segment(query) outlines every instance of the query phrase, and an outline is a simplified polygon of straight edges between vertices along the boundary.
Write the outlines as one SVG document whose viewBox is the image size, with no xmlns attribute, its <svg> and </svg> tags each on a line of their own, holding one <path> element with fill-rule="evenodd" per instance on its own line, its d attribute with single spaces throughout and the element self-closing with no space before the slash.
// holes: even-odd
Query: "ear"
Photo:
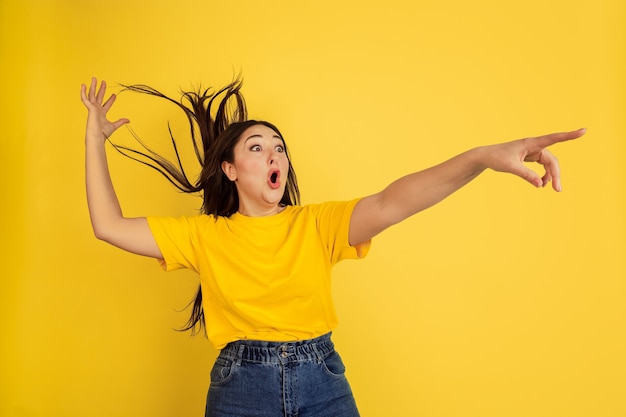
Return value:
<svg viewBox="0 0 626 417">
<path fill-rule="evenodd" d="M 221 165 L 222 170 L 227 177 L 230 181 L 234 181 L 237 179 L 236 170 L 236 169 L 233 164 L 227 161 L 223 161 Z"/>
</svg>

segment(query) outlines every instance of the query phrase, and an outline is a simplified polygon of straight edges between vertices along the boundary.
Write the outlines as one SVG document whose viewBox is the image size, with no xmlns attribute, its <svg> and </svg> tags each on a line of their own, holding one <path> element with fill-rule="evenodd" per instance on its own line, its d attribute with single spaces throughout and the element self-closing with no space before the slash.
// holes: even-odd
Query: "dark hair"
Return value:
<svg viewBox="0 0 626 417">
<path fill-rule="evenodd" d="M 241 78 L 237 78 L 225 87 L 215 92 L 210 88 L 206 89 L 199 88 L 195 91 L 181 91 L 181 101 L 175 100 L 146 85 L 123 85 L 125 90 L 151 95 L 164 99 L 174 104 L 184 112 L 189 123 L 191 143 L 201 172 L 196 181 L 191 181 L 179 155 L 178 144 L 168 123 L 169 134 L 176 157 L 175 163 L 150 149 L 129 126 L 130 132 L 145 151 L 140 151 L 111 142 L 112 146 L 123 155 L 139 162 L 156 170 L 178 189 L 186 193 L 201 194 L 203 201 L 200 212 L 208 215 L 229 217 L 238 210 L 239 200 L 235 184 L 226 177 L 221 167 L 223 161 L 234 162 L 234 148 L 244 131 L 253 125 L 263 125 L 275 131 L 284 142 L 284 138 L 275 125 L 265 121 L 247 120 L 247 110 L 244 98 L 240 91 L 242 84 Z M 190 330 L 194 335 L 201 329 L 206 336 L 206 326 L 202 301 L 202 291 L 199 285 L 195 298 L 189 304 L 192 308 L 190 318 L 179 331 Z M 300 205 L 300 195 L 295 172 L 285 143 L 285 151 L 289 162 L 289 171 L 284 194 L 280 202 L 281 205 Z"/>
</svg>

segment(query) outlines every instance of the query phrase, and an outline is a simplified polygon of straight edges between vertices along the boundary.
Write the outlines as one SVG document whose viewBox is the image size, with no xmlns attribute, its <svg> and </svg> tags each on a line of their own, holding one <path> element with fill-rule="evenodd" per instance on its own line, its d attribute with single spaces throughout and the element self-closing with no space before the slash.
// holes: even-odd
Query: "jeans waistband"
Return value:
<svg viewBox="0 0 626 417">
<path fill-rule="evenodd" d="M 331 339 L 331 332 L 313 339 L 288 342 L 274 342 L 250 340 L 242 340 L 229 343 L 221 350 L 220 355 L 222 357 L 231 359 L 238 363 L 245 362 L 272 363 L 283 363 L 289 361 L 315 361 L 320 362 L 329 355 L 334 352 L 334 345 Z"/>
</svg>

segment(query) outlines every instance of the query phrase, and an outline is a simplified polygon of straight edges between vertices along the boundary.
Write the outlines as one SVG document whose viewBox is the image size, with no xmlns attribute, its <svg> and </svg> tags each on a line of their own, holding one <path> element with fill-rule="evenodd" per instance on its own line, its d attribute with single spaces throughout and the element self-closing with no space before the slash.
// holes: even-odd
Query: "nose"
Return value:
<svg viewBox="0 0 626 417">
<path fill-rule="evenodd" d="M 275 151 L 272 151 L 269 157 L 269 164 L 271 165 L 276 164 L 279 157 L 279 153 Z"/>
</svg>

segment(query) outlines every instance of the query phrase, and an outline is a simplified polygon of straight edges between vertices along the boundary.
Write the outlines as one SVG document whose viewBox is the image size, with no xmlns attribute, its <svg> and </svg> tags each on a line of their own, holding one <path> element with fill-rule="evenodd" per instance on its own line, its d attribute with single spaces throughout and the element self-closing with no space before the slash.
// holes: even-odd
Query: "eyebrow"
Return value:
<svg viewBox="0 0 626 417">
<path fill-rule="evenodd" d="M 250 136 L 244 141 L 244 145 L 248 140 L 255 138 L 261 138 L 264 136 L 260 134 L 254 134 Z M 284 141 L 281 137 L 276 134 L 272 136 L 275 139 L 277 139 L 283 142 L 284 144 Z"/>
</svg>

